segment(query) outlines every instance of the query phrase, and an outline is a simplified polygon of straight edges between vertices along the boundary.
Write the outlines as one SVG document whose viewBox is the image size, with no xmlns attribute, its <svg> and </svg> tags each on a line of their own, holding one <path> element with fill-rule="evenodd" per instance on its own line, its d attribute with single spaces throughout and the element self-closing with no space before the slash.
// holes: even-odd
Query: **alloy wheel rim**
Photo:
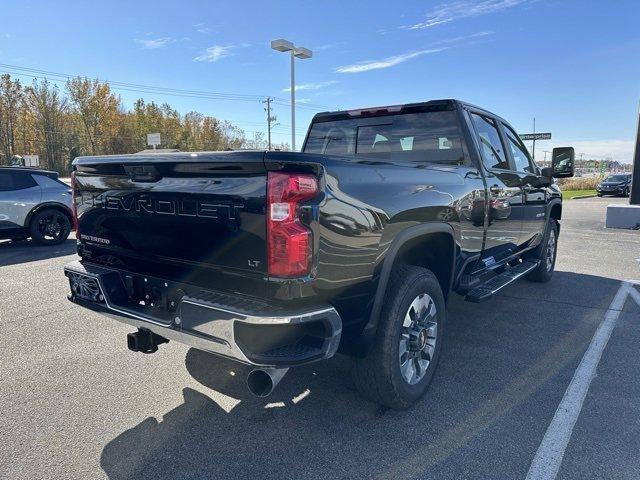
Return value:
<svg viewBox="0 0 640 480">
<path fill-rule="evenodd" d="M 552 229 L 549 234 L 549 237 L 547 245 L 546 254 L 546 265 L 547 271 L 551 271 L 554 261 L 555 255 L 556 239 L 555 230 Z"/>
<path fill-rule="evenodd" d="M 65 233 L 65 219 L 61 213 L 53 213 L 39 220 L 38 229 L 43 238 L 47 240 L 55 240 Z"/>
<path fill-rule="evenodd" d="M 424 293 L 415 297 L 409 307 L 403 320 L 399 344 L 399 358 L 400 370 L 403 378 L 409 385 L 414 385 L 423 379 L 435 353 L 437 337 L 437 309 L 433 300 L 428 294 Z"/>
</svg>

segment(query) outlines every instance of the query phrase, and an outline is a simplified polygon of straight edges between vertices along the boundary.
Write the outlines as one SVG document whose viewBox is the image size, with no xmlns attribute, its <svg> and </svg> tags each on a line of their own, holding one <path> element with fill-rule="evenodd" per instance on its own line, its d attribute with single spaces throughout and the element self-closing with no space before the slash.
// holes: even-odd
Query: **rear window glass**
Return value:
<svg viewBox="0 0 640 480">
<path fill-rule="evenodd" d="M 363 156 L 401 161 L 459 164 L 464 162 L 462 137 L 456 113 L 452 111 L 435 111 L 406 114 L 401 114 L 371 118 L 348 119 L 316 123 L 312 125 L 304 151 L 308 153 Z"/>
<path fill-rule="evenodd" d="M 9 191 L 20 190 L 33 187 L 37 185 L 36 183 L 30 174 L 26 172 L 0 172 L 0 191 Z"/>
</svg>

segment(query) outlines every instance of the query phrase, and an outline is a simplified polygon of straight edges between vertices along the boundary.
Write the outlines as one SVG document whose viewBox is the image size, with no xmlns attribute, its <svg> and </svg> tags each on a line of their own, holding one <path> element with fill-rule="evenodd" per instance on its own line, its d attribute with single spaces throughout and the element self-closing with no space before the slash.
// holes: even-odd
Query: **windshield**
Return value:
<svg viewBox="0 0 640 480">
<path fill-rule="evenodd" d="M 629 176 L 625 175 L 611 175 L 605 179 L 605 182 L 623 182 L 628 180 Z"/>
<path fill-rule="evenodd" d="M 341 155 L 350 155 L 372 157 L 382 160 L 396 160 L 414 162 L 429 162 L 459 164 L 464 160 L 461 132 L 455 111 L 435 111 L 427 112 L 341 120 L 313 123 L 303 152 L 310 153 Z"/>
</svg>

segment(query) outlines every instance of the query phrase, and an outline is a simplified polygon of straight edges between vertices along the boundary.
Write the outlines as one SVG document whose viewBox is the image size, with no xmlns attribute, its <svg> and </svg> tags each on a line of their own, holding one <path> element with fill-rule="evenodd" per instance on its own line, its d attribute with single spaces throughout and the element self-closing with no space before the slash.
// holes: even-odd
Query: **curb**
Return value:
<svg viewBox="0 0 640 480">
<path fill-rule="evenodd" d="M 592 198 L 597 196 L 597 194 L 590 194 L 588 195 L 583 195 L 575 196 L 569 199 L 570 200 L 577 199 Z"/>
</svg>

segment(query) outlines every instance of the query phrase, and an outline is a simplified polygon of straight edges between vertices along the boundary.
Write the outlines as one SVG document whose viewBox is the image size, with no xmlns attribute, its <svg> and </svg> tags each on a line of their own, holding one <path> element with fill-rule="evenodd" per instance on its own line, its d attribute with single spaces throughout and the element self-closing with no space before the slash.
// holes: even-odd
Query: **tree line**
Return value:
<svg viewBox="0 0 640 480">
<path fill-rule="evenodd" d="M 68 80 L 63 89 L 45 79 L 33 81 L 32 85 L 26 85 L 4 73 L 0 78 L 0 164 L 9 164 L 14 155 L 38 154 L 41 166 L 64 174 L 69 172 L 71 162 L 76 156 L 133 153 L 146 149 L 146 133 L 161 133 L 162 148 L 172 148 L 184 151 L 221 150 L 244 148 L 267 148 L 263 133 L 257 133 L 248 139 L 243 130 L 230 122 L 192 111 L 182 115 L 167 103 L 159 104 L 141 99 L 136 100 L 131 110 L 127 110 L 123 105 L 120 97 L 113 92 L 109 84 L 95 79 L 76 77 Z M 276 149 L 289 150 L 288 144 L 279 144 Z"/>
</svg>

